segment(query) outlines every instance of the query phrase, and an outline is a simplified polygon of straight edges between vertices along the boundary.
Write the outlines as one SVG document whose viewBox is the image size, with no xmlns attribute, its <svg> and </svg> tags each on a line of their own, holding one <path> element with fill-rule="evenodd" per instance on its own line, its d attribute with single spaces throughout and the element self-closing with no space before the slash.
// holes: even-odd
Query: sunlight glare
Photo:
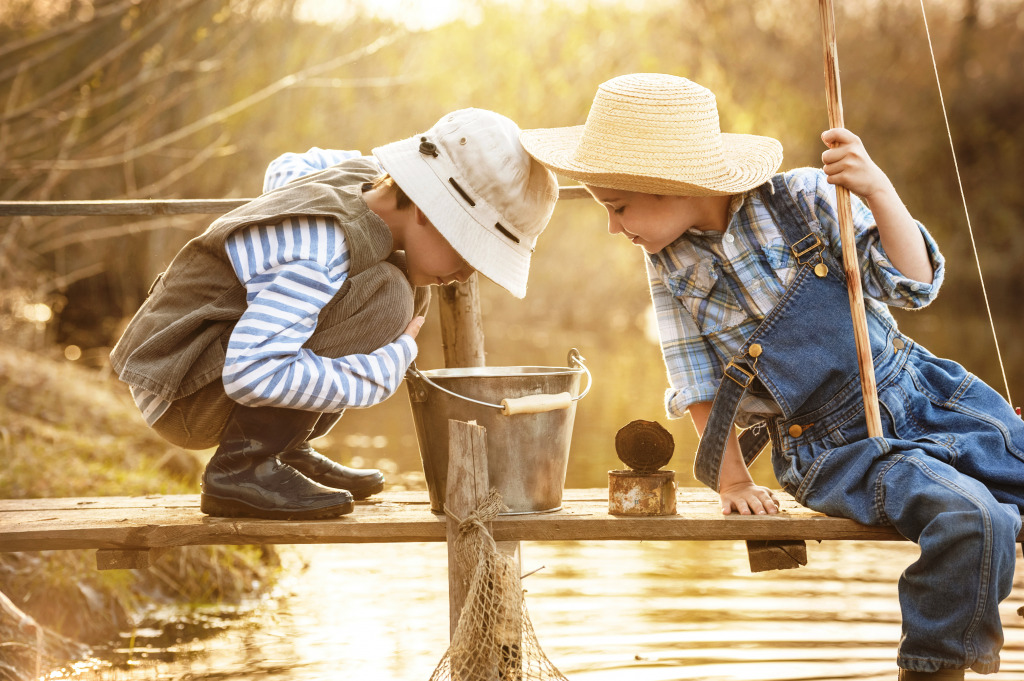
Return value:
<svg viewBox="0 0 1024 681">
<path fill-rule="evenodd" d="M 421 0 L 300 0 L 296 10 L 298 19 L 323 24 L 341 22 L 357 13 L 399 23 L 411 30 L 429 30 L 460 19 L 475 22 L 478 11 L 461 0 L 432 0 L 428 2 Z"/>
</svg>

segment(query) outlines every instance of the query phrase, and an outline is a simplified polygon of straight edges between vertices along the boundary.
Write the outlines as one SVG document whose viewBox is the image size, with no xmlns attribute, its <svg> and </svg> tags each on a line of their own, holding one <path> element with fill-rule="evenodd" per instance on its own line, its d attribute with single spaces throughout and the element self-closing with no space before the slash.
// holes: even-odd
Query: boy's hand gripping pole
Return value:
<svg viewBox="0 0 1024 681">
<path fill-rule="evenodd" d="M 865 411 L 866 424 L 869 437 L 881 437 L 882 433 L 876 386 L 856 247 L 850 194 L 847 188 L 837 185 L 836 192 L 844 271 L 846 277 Z M 818 0 L 822 27 L 829 123 L 831 128 L 844 127 L 838 64 L 834 13 L 832 0 Z"/>
</svg>

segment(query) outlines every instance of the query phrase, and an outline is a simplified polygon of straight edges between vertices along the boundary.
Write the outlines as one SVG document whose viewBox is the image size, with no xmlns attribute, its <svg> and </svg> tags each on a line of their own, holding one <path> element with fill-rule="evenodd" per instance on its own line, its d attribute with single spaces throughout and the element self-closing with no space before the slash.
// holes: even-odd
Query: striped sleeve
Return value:
<svg viewBox="0 0 1024 681">
<path fill-rule="evenodd" d="M 263 189 L 263 193 L 282 186 L 299 177 L 310 174 L 337 164 L 349 159 L 358 157 L 362 154 L 356 151 L 322 149 L 318 147 L 313 147 L 304 153 L 286 153 L 273 160 L 269 165 L 265 174 Z"/>
<path fill-rule="evenodd" d="M 418 350 L 414 340 L 407 335 L 371 353 L 351 355 L 335 359 L 319 356 L 302 347 L 315 331 L 319 313 L 340 289 L 348 274 L 349 256 L 342 232 L 333 221 L 315 217 L 296 217 L 275 225 L 258 225 L 239 230 L 226 243 L 227 253 L 237 276 L 247 291 L 247 308 L 230 336 L 223 376 L 226 393 L 234 400 L 247 406 L 275 406 L 334 413 L 346 408 L 367 407 L 387 399 L 396 391 Z"/>
<path fill-rule="evenodd" d="M 171 404 L 157 395 L 157 394 L 136 386 L 129 386 L 134 401 L 139 409 L 144 420 L 149 426 L 153 426 L 164 414 Z"/>
</svg>

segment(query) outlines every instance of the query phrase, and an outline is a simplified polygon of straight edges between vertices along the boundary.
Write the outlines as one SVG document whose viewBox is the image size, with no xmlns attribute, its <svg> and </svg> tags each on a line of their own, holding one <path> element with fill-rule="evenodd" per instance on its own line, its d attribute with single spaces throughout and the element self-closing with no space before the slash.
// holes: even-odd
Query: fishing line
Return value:
<svg viewBox="0 0 1024 681">
<path fill-rule="evenodd" d="M 949 144 L 953 159 L 958 184 L 967 223 L 970 240 L 981 286 L 982 293 L 996 351 L 997 358 L 1004 384 L 1007 402 L 1013 405 L 1005 368 L 1000 350 L 996 329 L 990 304 L 988 298 L 978 251 L 976 244 L 957 158 L 950 125 L 942 90 L 936 59 L 924 4 L 924 0 L 920 0 L 921 9 L 932 63 L 937 86 Z"/>
</svg>

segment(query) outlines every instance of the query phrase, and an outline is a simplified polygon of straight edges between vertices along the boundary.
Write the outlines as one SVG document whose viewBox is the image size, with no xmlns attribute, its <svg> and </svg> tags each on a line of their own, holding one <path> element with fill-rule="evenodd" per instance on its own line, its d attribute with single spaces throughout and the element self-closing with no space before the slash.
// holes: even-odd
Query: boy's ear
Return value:
<svg viewBox="0 0 1024 681">
<path fill-rule="evenodd" d="M 417 224 L 422 226 L 428 224 L 429 221 L 425 214 L 414 204 L 413 206 L 415 211 L 416 221 Z"/>
</svg>

